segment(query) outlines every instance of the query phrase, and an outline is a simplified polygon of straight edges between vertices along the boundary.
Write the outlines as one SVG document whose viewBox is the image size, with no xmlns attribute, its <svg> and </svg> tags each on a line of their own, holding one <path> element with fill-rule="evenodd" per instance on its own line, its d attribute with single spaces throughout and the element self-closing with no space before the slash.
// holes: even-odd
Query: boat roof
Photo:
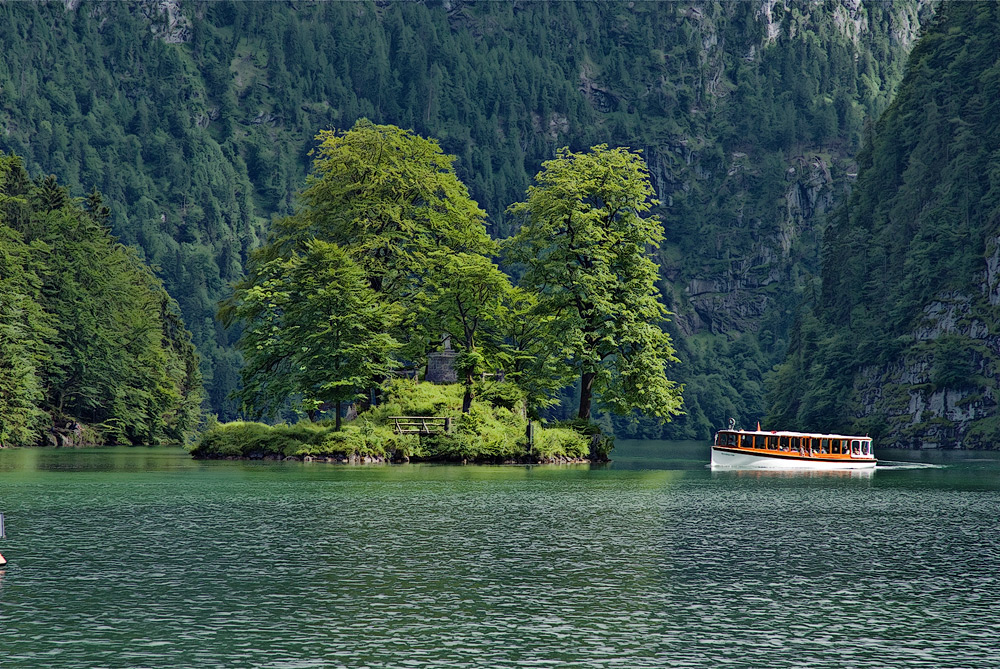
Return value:
<svg viewBox="0 0 1000 669">
<path fill-rule="evenodd" d="M 721 432 L 729 432 L 745 434 L 768 436 L 809 437 L 812 438 L 826 438 L 856 440 L 870 440 L 871 436 L 860 436 L 820 433 L 808 433 L 789 431 L 755 430 L 746 430 L 737 428 L 731 429 L 726 428 L 718 431 Z"/>
</svg>

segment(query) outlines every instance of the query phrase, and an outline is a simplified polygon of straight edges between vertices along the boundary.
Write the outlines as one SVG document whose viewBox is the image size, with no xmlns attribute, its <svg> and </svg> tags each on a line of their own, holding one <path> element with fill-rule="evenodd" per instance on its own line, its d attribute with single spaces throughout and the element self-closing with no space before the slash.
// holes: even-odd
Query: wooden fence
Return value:
<svg viewBox="0 0 1000 669">
<path fill-rule="evenodd" d="M 412 434 L 427 435 L 443 433 L 450 433 L 452 426 L 452 417 L 432 417 L 410 416 L 397 416 L 388 418 L 394 423 L 394 431 L 398 434 Z"/>
</svg>

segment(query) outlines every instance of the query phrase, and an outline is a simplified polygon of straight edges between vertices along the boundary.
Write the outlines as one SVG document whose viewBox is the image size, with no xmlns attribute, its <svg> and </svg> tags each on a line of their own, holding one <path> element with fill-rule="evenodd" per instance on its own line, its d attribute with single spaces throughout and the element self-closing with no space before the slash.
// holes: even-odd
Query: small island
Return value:
<svg viewBox="0 0 1000 669">
<path fill-rule="evenodd" d="M 636 412 L 666 420 L 680 412 L 681 388 L 666 376 L 667 365 L 676 360 L 672 343 L 662 326 L 668 312 L 660 301 L 654 252 L 663 237 L 662 223 L 648 213 L 655 195 L 640 153 L 601 145 L 579 154 L 564 148 L 543 165 L 524 201 L 507 208 L 518 229 L 512 237 L 496 240 L 487 232 L 486 215 L 454 172 L 454 157 L 444 154 L 437 142 L 402 129 L 361 119 L 349 131 L 321 131 L 313 169 L 300 196 L 300 207 L 290 216 L 273 222 L 267 242 L 249 258 L 246 275 L 220 307 L 221 321 L 240 335 L 236 345 L 244 359 L 238 396 L 244 415 L 273 421 L 293 415 L 309 417 L 293 425 L 244 422 L 211 425 L 190 451 L 195 458 L 321 458 L 337 461 L 577 462 L 606 460 L 612 443 L 591 420 L 592 405 L 620 415 Z M 540 426 L 546 411 L 578 395 L 576 418 L 569 423 Z M 444 368 L 446 378 L 426 379 Z"/>
</svg>

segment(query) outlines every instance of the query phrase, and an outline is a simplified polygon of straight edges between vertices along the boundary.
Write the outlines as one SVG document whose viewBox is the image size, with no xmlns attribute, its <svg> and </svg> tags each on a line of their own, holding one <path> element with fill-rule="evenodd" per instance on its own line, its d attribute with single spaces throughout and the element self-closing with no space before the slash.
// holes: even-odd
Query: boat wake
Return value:
<svg viewBox="0 0 1000 669">
<path fill-rule="evenodd" d="M 946 465 L 927 463 L 922 463 L 902 461 L 891 461 L 879 460 L 876 465 L 876 469 L 891 469 L 895 470 L 918 469 L 944 469 Z"/>
</svg>

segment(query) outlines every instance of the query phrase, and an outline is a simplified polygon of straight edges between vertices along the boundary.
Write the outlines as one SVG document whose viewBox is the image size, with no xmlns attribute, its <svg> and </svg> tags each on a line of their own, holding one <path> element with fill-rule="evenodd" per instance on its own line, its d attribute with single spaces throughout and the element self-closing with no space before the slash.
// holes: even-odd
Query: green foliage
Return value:
<svg viewBox="0 0 1000 669">
<path fill-rule="evenodd" d="M 41 441 L 44 422 L 85 422 L 98 431 L 101 441 L 136 444 L 185 441 L 199 421 L 202 392 L 196 354 L 174 304 L 153 274 L 131 249 L 116 242 L 103 223 L 108 211 L 97 192 L 90 195 L 85 210 L 51 176 L 31 183 L 16 157 L 0 154 L 0 392 L 0 442 L 23 446 Z"/>
<path fill-rule="evenodd" d="M 441 416 L 453 412 L 456 417 L 461 406 L 464 391 L 461 385 L 453 384 L 418 383 L 410 379 L 398 378 L 389 381 L 383 385 L 383 400 L 377 407 L 372 407 L 366 415 L 373 421 L 384 420 L 390 416 Z"/>
<path fill-rule="evenodd" d="M 302 194 L 306 207 L 276 224 L 267 245 L 252 255 L 248 274 L 220 312 L 227 322 L 245 325 L 238 345 L 249 365 L 243 370 L 244 389 L 239 393 L 247 410 L 277 412 L 291 395 L 304 407 L 336 403 L 338 424 L 340 402 L 354 399 L 388 375 L 401 340 L 409 357 L 420 360 L 432 338 L 446 331 L 460 344 L 467 390 L 464 408 L 468 411 L 474 379 L 485 362 L 477 348 L 477 333 L 491 325 L 511 289 L 505 276 L 483 254 L 496 246 L 486 233 L 483 213 L 453 172 L 453 158 L 442 153 L 437 143 L 392 126 L 380 126 L 361 119 L 349 132 L 321 132 L 315 167 Z"/>
<path fill-rule="evenodd" d="M 519 459 L 526 456 L 526 435 L 527 419 L 517 412 L 501 407 L 494 407 L 481 403 L 475 403 L 458 421 L 456 430 L 450 434 L 433 435 L 427 438 L 427 451 L 445 459 L 500 462 Z"/>
<path fill-rule="evenodd" d="M 238 346 L 244 356 L 243 387 L 239 394 L 247 412 L 277 414 L 292 396 L 300 409 L 312 409 L 358 399 L 360 393 L 388 374 L 392 364 L 390 357 L 399 344 L 388 333 L 399 319 L 395 310 L 370 288 L 362 270 L 340 246 L 318 240 L 304 243 L 301 254 L 293 249 L 288 256 L 271 258 L 273 248 L 264 249 L 252 258 L 249 277 L 240 283 L 222 311 L 228 320 L 244 323 Z"/>
<path fill-rule="evenodd" d="M 560 430 L 569 428 L 580 435 L 585 441 L 587 449 L 591 456 L 598 459 L 606 458 L 613 449 L 615 437 L 605 432 L 602 427 L 590 421 L 577 418 L 554 423 L 550 429 Z"/>
<path fill-rule="evenodd" d="M 657 297 L 658 268 L 646 251 L 663 240 L 663 228 L 657 218 L 640 216 L 651 208 L 653 191 L 644 162 L 637 154 L 601 145 L 581 154 L 561 148 L 556 159 L 546 162 L 528 193 L 528 201 L 511 206 L 510 211 L 524 220 L 520 232 L 504 244 L 509 257 L 527 267 L 521 283 L 540 294 L 534 312 L 543 319 L 552 319 L 547 337 L 549 345 L 560 350 L 581 376 L 582 391 L 579 418 L 590 418 L 592 391 L 613 413 L 627 413 L 633 409 L 665 419 L 680 412 L 680 388 L 665 376 L 665 364 L 676 360 L 669 336 L 659 326 L 668 313 Z"/>
<path fill-rule="evenodd" d="M 44 367 L 49 355 L 48 345 L 54 336 L 54 331 L 49 327 L 50 319 L 41 307 L 37 276 L 30 269 L 30 250 L 12 229 L 0 224 L 0 447 L 33 443 L 37 438 L 48 417 L 42 408 Z"/>
<path fill-rule="evenodd" d="M 866 4 L 858 10 L 859 29 L 843 7 L 793 1 L 774 6 L 769 27 L 752 3 L 735 2 L 690 6 L 683 3 L 334 3 L 193 2 L 179 4 L 177 41 L 162 39 L 171 27 L 145 3 L 8 2 L 0 5 L 0 148 L 23 156 L 30 175 L 53 174 L 78 197 L 96 188 L 104 193 L 114 234 L 143 253 L 173 297 L 198 349 L 210 405 L 225 419 L 235 418 L 237 407 L 228 397 L 239 381 L 240 355 L 232 348 L 239 332 L 222 328 L 214 319 L 218 300 L 228 295 L 270 218 L 291 213 L 319 129 L 351 127 L 361 117 L 436 137 L 499 237 L 515 232 L 505 207 L 523 195 L 533 173 L 563 145 L 579 150 L 597 144 L 644 146 L 662 204 L 657 211 L 670 235 L 660 254 L 677 260 L 663 267 L 678 297 L 670 310 L 695 315 L 683 291 L 692 279 L 737 275 L 762 242 L 787 231 L 786 172 L 792 159 L 830 150 L 839 166 L 849 166 L 864 126 L 885 107 L 900 78 L 908 45 L 906 31 L 935 5 L 911 1 Z M 754 265 L 773 287 L 770 271 L 817 269 L 811 221 L 803 221 L 804 233 L 777 268 Z M 674 376 L 691 390 L 713 373 L 728 381 L 725 357 L 708 354 L 697 373 L 678 368 Z M 725 338 L 754 334 L 718 321 L 727 315 L 715 311 L 686 329 Z M 786 327 L 783 293 L 763 329 Z M 557 398 L 554 388 L 539 385 L 531 392 L 533 408 Z M 684 416 L 660 429 L 668 435 L 693 428 Z M 760 345 L 769 359 L 783 352 L 780 338 Z M 712 398 L 699 394 L 705 415 L 717 414 Z M 836 199 L 847 181 L 834 170 Z M 810 175 L 801 170 L 794 185 L 806 187 Z M 721 395 L 743 392 L 733 385 Z"/>
<path fill-rule="evenodd" d="M 532 451 L 538 458 L 556 458 L 562 456 L 573 458 L 587 458 L 590 454 L 590 439 L 572 428 L 551 428 L 538 431 Z"/>
<path fill-rule="evenodd" d="M 936 388 L 958 388 L 970 385 L 973 373 L 972 360 L 968 338 L 956 335 L 943 335 L 934 341 L 933 361 L 930 373 L 930 381 Z"/>
<path fill-rule="evenodd" d="M 995 450 L 998 443 L 1000 443 L 1000 417 L 996 416 L 991 416 L 973 422 L 965 433 L 964 442 L 966 448 L 974 449 Z"/>
<path fill-rule="evenodd" d="M 460 413 L 465 388 L 462 384 L 438 385 L 394 378 L 383 387 L 384 402 L 338 430 L 329 422 L 300 422 L 296 424 L 268 426 L 260 423 L 236 422 L 210 425 L 190 451 L 195 458 L 241 458 L 326 457 L 352 461 L 359 458 L 375 458 L 383 461 L 416 460 L 491 462 L 523 462 L 586 458 L 590 456 L 590 444 L 594 426 L 584 423 L 580 430 L 567 427 L 535 430 L 536 447 L 529 449 L 526 432 L 527 424 L 522 405 L 513 409 L 477 400 L 466 414 Z M 451 416 L 455 426 L 451 433 L 426 436 L 396 434 L 388 417 L 401 415 Z M 604 456 L 610 449 L 611 441 L 605 440 L 600 451 Z"/>
<path fill-rule="evenodd" d="M 526 389 L 517 384 L 507 381 L 498 381 L 486 379 L 478 383 L 475 396 L 479 399 L 493 406 L 505 408 L 514 411 L 520 411 L 526 408 L 528 397 L 528 393 Z"/>
<path fill-rule="evenodd" d="M 573 383 L 573 370 L 568 364 L 561 348 L 551 346 L 551 335 L 557 319 L 553 316 L 544 316 L 538 313 L 538 294 L 515 287 L 499 325 L 503 340 L 499 357 L 502 362 L 505 375 L 523 394 L 529 418 L 539 420 L 541 411 L 552 408 L 561 402 L 560 390 Z"/>
<path fill-rule="evenodd" d="M 341 245 L 362 268 L 371 288 L 391 300 L 404 300 L 414 294 L 430 262 L 429 255 L 442 248 L 457 252 L 486 253 L 494 248 L 484 226 L 485 214 L 469 196 L 466 188 L 456 176 L 453 165 L 454 157 L 443 154 L 437 143 L 391 125 L 376 125 L 362 118 L 347 132 L 322 131 L 317 137 L 319 145 L 313 171 L 301 196 L 307 209 L 277 225 L 275 244 L 287 247 L 315 237 Z"/>
<path fill-rule="evenodd" d="M 463 378 L 466 389 L 463 401 L 463 412 L 468 412 L 473 398 L 476 378 L 488 370 L 494 371 L 503 366 L 504 338 L 504 322 L 509 316 L 510 305 L 516 300 L 515 291 L 506 275 L 488 258 L 481 255 L 458 252 L 438 252 L 431 258 L 429 275 L 425 287 L 417 301 L 421 311 L 420 324 L 428 341 L 437 333 L 443 332 L 459 347 L 455 362 L 456 372 Z"/>
<path fill-rule="evenodd" d="M 267 446 L 272 428 L 262 423 L 246 422 L 239 422 L 217 424 L 206 429 L 200 436 L 198 441 L 189 449 L 194 457 L 203 457 L 210 454 L 216 457 L 241 457 L 244 452 L 251 453 L 259 449 L 263 451 L 270 450 Z"/>
<path fill-rule="evenodd" d="M 207 428 L 200 436 L 199 441 L 189 448 L 189 452 L 196 458 L 225 458 L 229 457 L 259 459 L 267 457 L 278 458 L 296 454 L 300 451 L 322 445 L 327 437 L 328 427 L 314 424 L 307 421 L 292 425 L 285 424 L 272 426 L 261 423 L 239 421 L 228 423 L 217 423 Z"/>
<path fill-rule="evenodd" d="M 373 424 L 366 421 L 350 426 L 343 430 L 329 433 L 323 443 L 316 447 L 306 447 L 288 451 L 290 455 L 311 455 L 343 458 L 356 457 L 371 457 L 387 459 L 403 459 L 421 455 L 422 451 L 419 437 L 415 435 L 406 435 L 396 434 L 390 426 Z"/>
</svg>

